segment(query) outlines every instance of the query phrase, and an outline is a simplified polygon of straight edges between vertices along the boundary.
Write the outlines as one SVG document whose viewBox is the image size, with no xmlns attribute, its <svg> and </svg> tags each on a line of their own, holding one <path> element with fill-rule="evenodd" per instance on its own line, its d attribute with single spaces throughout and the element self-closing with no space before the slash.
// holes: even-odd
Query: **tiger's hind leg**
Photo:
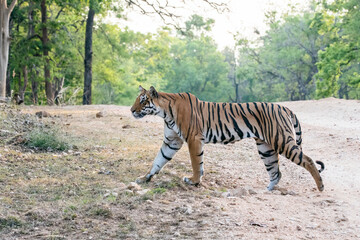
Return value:
<svg viewBox="0 0 360 240">
<path fill-rule="evenodd" d="M 265 165 L 265 166 L 270 178 L 270 182 L 267 188 L 270 191 L 274 189 L 275 185 L 277 185 L 281 178 L 281 173 L 279 169 L 279 155 L 270 145 L 259 139 L 256 139 L 256 143 L 258 150 L 258 152 Z"/>
<path fill-rule="evenodd" d="M 323 191 L 324 187 L 322 179 L 320 175 L 320 171 L 324 170 L 324 165 L 323 163 L 319 161 L 320 162 L 316 162 L 321 165 L 321 169 L 319 171 L 316 167 L 315 164 L 311 158 L 304 154 L 303 153 L 301 149 L 295 142 L 296 141 L 291 141 L 286 145 L 284 153 L 285 157 L 289 159 L 293 162 L 303 167 L 308 171 L 310 172 L 316 183 L 319 191 Z"/>
</svg>

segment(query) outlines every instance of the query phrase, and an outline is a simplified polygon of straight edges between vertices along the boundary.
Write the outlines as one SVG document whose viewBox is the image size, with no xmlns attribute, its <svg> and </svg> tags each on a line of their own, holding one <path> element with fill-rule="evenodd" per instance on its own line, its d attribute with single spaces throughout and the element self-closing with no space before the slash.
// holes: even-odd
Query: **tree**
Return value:
<svg viewBox="0 0 360 240">
<path fill-rule="evenodd" d="M 92 41 L 94 20 L 95 12 L 95 1 L 97 0 L 90 0 L 89 3 L 89 9 L 86 22 L 85 44 L 85 48 L 84 69 L 84 84 L 83 101 L 83 105 L 86 105 L 91 104 L 92 90 L 92 58 L 93 54 L 92 47 Z"/>
<path fill-rule="evenodd" d="M 317 93 L 318 97 L 338 96 L 348 98 L 360 98 L 360 35 L 359 31 L 360 25 L 360 21 L 359 0 L 348 0 L 344 1 L 337 0 L 328 5 L 325 1 L 322 5 L 323 8 L 317 14 L 314 19 L 313 24 L 320 28 L 320 32 L 328 41 L 328 45 L 319 52 L 320 58 L 317 64 L 319 71 L 317 75 Z"/>
<path fill-rule="evenodd" d="M 14 8 L 16 3 L 17 3 L 17 0 L 13 0 L 8 8 L 7 4 L 7 0 L 0 0 L 0 100 L 4 100 L 6 96 L 6 76 L 8 63 L 9 51 L 10 40 L 9 31 L 9 25 L 10 15 Z"/>
<path fill-rule="evenodd" d="M 47 100 L 47 104 L 49 105 L 53 105 L 54 103 L 54 95 L 53 88 L 51 83 L 50 74 L 50 69 L 49 48 L 49 39 L 48 35 L 47 16 L 47 7 L 46 0 L 42 0 L 41 3 L 42 34 L 42 40 L 43 54 L 45 62 L 44 63 L 44 73 L 45 85 L 45 89 Z"/>
<path fill-rule="evenodd" d="M 104 0 L 89 0 L 89 8 L 87 21 L 86 26 L 85 52 L 84 67 L 84 83 L 83 100 L 83 104 L 91 104 L 92 92 L 92 58 L 93 54 L 92 49 L 92 36 L 94 20 L 95 13 L 100 12 L 100 3 L 111 3 L 111 0 L 108 1 Z M 125 0 L 125 1 L 129 7 L 134 7 L 140 10 L 142 14 L 157 14 L 167 25 L 171 25 L 178 29 L 182 31 L 180 27 L 175 23 L 175 19 L 179 17 L 174 12 L 175 7 L 170 5 L 168 1 L 164 3 L 159 1 L 137 0 Z M 224 11 L 227 9 L 225 3 L 219 3 L 208 0 L 202 0 L 213 8 L 219 11 Z"/>
<path fill-rule="evenodd" d="M 193 15 L 190 20 L 186 22 L 187 27 L 185 32 L 179 32 L 183 37 L 172 44 L 170 52 L 173 57 L 171 64 L 171 71 L 169 71 L 165 77 L 168 81 L 167 88 L 170 91 L 190 91 L 201 99 L 209 101 L 229 101 L 228 89 L 231 87 L 227 81 L 228 65 L 225 61 L 225 57 L 217 50 L 217 47 L 212 38 L 206 36 L 206 32 L 211 29 L 212 20 L 205 20 L 201 17 L 197 15 Z"/>
</svg>

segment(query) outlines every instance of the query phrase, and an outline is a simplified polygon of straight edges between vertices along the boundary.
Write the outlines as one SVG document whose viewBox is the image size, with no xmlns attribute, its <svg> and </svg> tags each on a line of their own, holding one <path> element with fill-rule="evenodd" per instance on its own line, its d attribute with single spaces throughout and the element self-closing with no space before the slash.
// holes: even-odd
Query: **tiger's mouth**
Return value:
<svg viewBox="0 0 360 240">
<path fill-rule="evenodd" d="M 138 113 L 134 111 L 132 114 L 136 119 L 144 118 L 143 117 L 147 114 L 140 113 L 142 112 Z"/>
</svg>

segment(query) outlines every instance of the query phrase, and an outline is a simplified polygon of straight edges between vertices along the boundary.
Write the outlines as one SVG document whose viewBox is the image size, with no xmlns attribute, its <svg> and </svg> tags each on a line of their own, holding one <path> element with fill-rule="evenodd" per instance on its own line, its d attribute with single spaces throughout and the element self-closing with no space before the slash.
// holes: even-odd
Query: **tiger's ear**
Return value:
<svg viewBox="0 0 360 240">
<path fill-rule="evenodd" d="M 153 98 L 158 98 L 158 94 L 154 87 L 152 86 L 151 85 L 149 92 L 150 92 L 150 96 Z"/>
<path fill-rule="evenodd" d="M 146 91 L 140 84 L 139 86 L 139 91 L 141 92 L 145 92 Z"/>
</svg>

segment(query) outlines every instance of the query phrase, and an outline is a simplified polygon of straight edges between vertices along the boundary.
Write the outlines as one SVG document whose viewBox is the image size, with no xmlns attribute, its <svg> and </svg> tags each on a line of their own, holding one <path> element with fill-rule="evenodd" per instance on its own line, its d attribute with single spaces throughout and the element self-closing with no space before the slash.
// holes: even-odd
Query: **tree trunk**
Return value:
<svg viewBox="0 0 360 240">
<path fill-rule="evenodd" d="M 91 104 L 92 100 L 92 94 L 91 90 L 92 84 L 92 38 L 94 19 L 95 12 L 90 3 L 90 8 L 88 14 L 86 25 L 85 47 L 84 72 L 84 84 L 83 101 L 83 105 L 87 105 Z"/>
<path fill-rule="evenodd" d="M 54 91 L 55 101 L 56 105 L 60 105 L 63 98 L 62 93 L 63 95 L 62 89 L 63 91 L 64 82 L 65 78 L 63 76 L 62 78 L 54 77 Z"/>
<path fill-rule="evenodd" d="M 42 39 L 43 55 L 45 59 L 44 71 L 45 85 L 45 89 L 47 100 L 47 104 L 49 105 L 53 105 L 54 103 L 54 95 L 50 77 L 50 70 L 49 49 L 48 43 L 49 41 L 48 36 L 47 19 L 47 13 L 46 0 L 42 0 L 41 4 L 41 8 L 42 28 Z"/>
<path fill-rule="evenodd" d="M 0 0 L 0 100 L 5 100 L 6 96 L 6 79 L 8 63 L 9 50 L 10 40 L 9 29 L 9 25 L 10 15 L 17 1 L 18 0 L 13 0 L 10 6 L 8 8 L 7 5 L 7 0 Z"/>
<path fill-rule="evenodd" d="M 31 75 L 31 80 L 32 96 L 32 101 L 34 105 L 37 105 L 38 103 L 38 82 L 36 81 L 37 77 L 35 76 L 39 75 L 38 71 L 35 70 L 35 74 L 34 71 Z"/>
<path fill-rule="evenodd" d="M 10 65 L 8 61 L 7 71 L 6 80 L 6 96 L 7 98 L 11 98 L 11 81 L 12 79 Z M 9 52 L 11 51 L 9 47 Z"/>
<path fill-rule="evenodd" d="M 24 101 L 24 96 L 26 89 L 28 81 L 28 71 L 27 66 L 24 66 L 22 70 L 23 71 L 23 75 L 24 81 L 22 87 L 20 83 L 19 94 L 20 99 Z M 21 77 L 20 80 L 18 81 L 21 81 Z"/>
<path fill-rule="evenodd" d="M 6 85 L 6 96 L 9 100 L 11 97 L 11 86 L 12 76 L 10 67 L 11 49 L 11 44 L 9 47 L 8 64 L 7 68 Z M 12 33 L 13 23 L 14 22 L 10 14 L 9 27 L 9 34 L 11 37 Z"/>
</svg>

